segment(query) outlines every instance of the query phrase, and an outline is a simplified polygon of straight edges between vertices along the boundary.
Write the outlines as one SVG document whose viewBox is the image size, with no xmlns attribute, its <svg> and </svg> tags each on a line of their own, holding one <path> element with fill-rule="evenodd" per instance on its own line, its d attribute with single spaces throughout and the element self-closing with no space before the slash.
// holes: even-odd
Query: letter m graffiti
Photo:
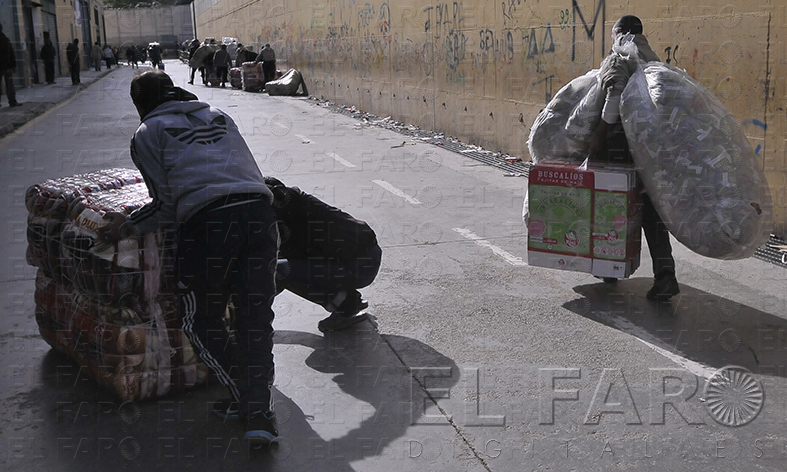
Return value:
<svg viewBox="0 0 787 472">
<path fill-rule="evenodd" d="M 602 40 L 602 50 L 606 55 L 605 41 L 605 37 L 603 32 L 605 19 L 606 19 L 606 0 L 600 0 L 596 9 L 593 19 L 592 26 L 589 27 L 576 0 L 572 0 L 573 27 L 572 28 L 572 49 L 571 58 L 573 62 L 575 60 L 575 56 L 577 21 L 577 17 L 579 17 L 588 39 L 594 39 L 595 29 L 599 19 L 600 14 L 601 16 L 601 24 L 602 32 L 601 36 Z"/>
</svg>

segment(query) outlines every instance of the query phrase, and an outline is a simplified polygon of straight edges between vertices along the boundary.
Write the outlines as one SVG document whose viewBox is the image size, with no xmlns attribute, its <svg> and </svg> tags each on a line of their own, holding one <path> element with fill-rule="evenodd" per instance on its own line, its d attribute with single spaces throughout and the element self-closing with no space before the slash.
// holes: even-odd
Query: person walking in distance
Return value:
<svg viewBox="0 0 787 472">
<path fill-rule="evenodd" d="M 227 49 L 227 44 L 221 44 L 220 48 L 213 54 L 213 63 L 216 70 L 216 74 L 221 87 L 225 87 L 229 70 L 232 63 L 230 55 Z"/>
<path fill-rule="evenodd" d="M 55 61 L 57 54 L 55 47 L 52 43 L 51 39 L 47 38 L 40 52 L 40 56 L 44 64 L 45 70 L 46 84 L 55 84 Z"/>
<path fill-rule="evenodd" d="M 103 55 L 103 51 L 98 41 L 96 41 L 91 50 L 91 58 L 94 64 L 95 71 L 101 71 L 101 65 L 100 65 Z"/>
<path fill-rule="evenodd" d="M 270 45 L 266 43 L 256 58 L 256 62 L 261 63 L 265 83 L 266 83 L 275 79 L 276 69 L 276 57 L 275 52 Z"/>
<path fill-rule="evenodd" d="M 13 75 L 16 70 L 16 56 L 11 42 L 7 36 L 2 32 L 2 25 L 0 25 L 0 74 L 3 80 L 8 101 L 10 108 L 22 105 L 16 101 L 16 96 L 15 87 L 13 83 Z"/>
<path fill-rule="evenodd" d="M 81 66 L 79 50 L 79 40 L 76 38 L 67 46 L 66 51 L 67 61 L 69 66 L 72 83 L 72 85 L 80 85 L 80 68 Z"/>
</svg>

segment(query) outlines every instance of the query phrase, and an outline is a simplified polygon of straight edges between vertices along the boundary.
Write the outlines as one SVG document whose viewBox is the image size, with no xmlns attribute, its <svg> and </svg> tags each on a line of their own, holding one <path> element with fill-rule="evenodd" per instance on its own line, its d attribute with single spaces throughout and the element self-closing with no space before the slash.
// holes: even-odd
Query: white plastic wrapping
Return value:
<svg viewBox="0 0 787 472">
<path fill-rule="evenodd" d="M 770 192 L 756 156 L 736 119 L 710 92 L 695 81 L 684 71 L 663 63 L 652 62 L 643 65 L 630 79 L 621 97 L 621 116 L 631 152 L 648 194 L 671 233 L 688 248 L 704 256 L 721 259 L 737 259 L 749 257 L 768 239 L 772 226 L 772 205 Z"/>
<path fill-rule="evenodd" d="M 580 164 L 585 160 L 587 144 L 591 135 L 598 125 L 605 98 L 601 85 L 600 70 L 594 69 L 582 76 L 576 78 L 560 89 L 546 107 L 540 112 L 531 128 L 528 144 L 529 152 L 534 163 L 547 160 L 567 163 Z"/>
</svg>

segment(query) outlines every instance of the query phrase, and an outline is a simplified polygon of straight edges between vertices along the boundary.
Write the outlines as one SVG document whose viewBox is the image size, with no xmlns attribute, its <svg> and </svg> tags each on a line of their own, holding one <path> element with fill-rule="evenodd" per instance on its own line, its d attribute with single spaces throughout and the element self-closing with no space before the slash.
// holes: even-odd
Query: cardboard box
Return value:
<svg viewBox="0 0 787 472">
<path fill-rule="evenodd" d="M 563 164 L 535 164 L 530 170 L 528 186 L 528 261 L 529 265 L 589 273 L 601 277 L 627 278 L 639 267 L 641 247 L 641 215 L 640 190 L 635 170 L 627 167 L 611 166 L 600 166 L 583 169 Z"/>
</svg>

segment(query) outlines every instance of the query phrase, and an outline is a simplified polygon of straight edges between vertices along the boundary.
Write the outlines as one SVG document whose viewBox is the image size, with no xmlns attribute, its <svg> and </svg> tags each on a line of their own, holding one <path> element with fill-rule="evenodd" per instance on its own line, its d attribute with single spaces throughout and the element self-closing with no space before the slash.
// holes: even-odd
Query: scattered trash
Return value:
<svg viewBox="0 0 787 472">
<path fill-rule="evenodd" d="M 508 173 L 504 174 L 504 177 L 527 177 L 527 175 L 523 173 Z"/>
<path fill-rule="evenodd" d="M 453 151 L 467 155 L 488 165 L 493 165 L 501 167 L 505 170 L 511 169 L 504 166 L 516 166 L 514 170 L 521 166 L 525 173 L 513 172 L 511 176 L 526 176 L 527 164 L 520 158 L 500 152 L 495 152 L 484 149 L 478 145 L 464 143 L 452 136 L 448 137 L 444 134 L 439 134 L 432 130 L 422 129 L 412 124 L 408 124 L 395 120 L 391 116 L 381 117 L 358 109 L 354 106 L 341 105 L 316 97 L 309 97 L 319 106 L 350 117 L 357 122 L 353 125 L 353 129 L 360 130 L 373 126 L 397 132 L 409 137 L 405 142 L 390 147 L 393 148 L 400 148 L 407 145 L 415 145 L 422 142 L 445 147 Z M 500 162 L 489 162 L 494 159 Z"/>
</svg>

